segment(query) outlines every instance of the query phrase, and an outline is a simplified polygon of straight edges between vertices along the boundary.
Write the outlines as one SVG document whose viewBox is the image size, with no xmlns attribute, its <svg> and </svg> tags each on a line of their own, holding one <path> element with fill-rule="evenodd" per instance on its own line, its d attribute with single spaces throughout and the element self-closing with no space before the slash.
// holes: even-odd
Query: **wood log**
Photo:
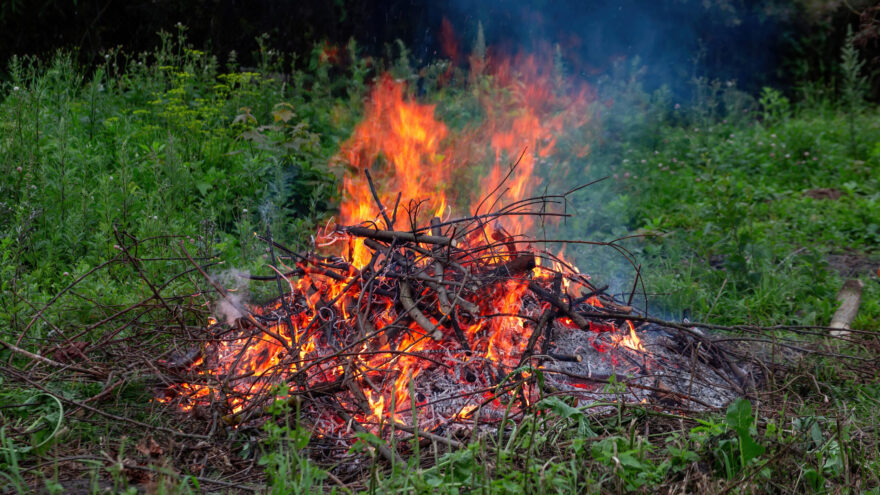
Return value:
<svg viewBox="0 0 880 495">
<path fill-rule="evenodd" d="M 553 360 L 560 362 L 578 362 L 576 363 L 582 362 L 582 356 L 577 354 L 567 354 L 549 353 L 545 355 Z"/>
<path fill-rule="evenodd" d="M 530 253 L 520 253 L 513 259 L 504 263 L 493 270 L 492 276 L 497 277 L 512 277 L 520 275 L 530 271 L 535 268 L 536 264 L 534 254 Z"/>
<path fill-rule="evenodd" d="M 833 316 L 829 326 L 841 330 L 832 330 L 830 334 L 833 337 L 847 336 L 849 332 L 850 327 L 859 309 L 862 290 L 864 285 L 862 281 L 857 279 L 851 279 L 846 281 L 837 296 L 837 300 L 841 303 L 839 307 Z"/>
<path fill-rule="evenodd" d="M 423 328 L 427 334 L 436 341 L 441 340 L 443 336 L 442 332 L 418 309 L 413 299 L 412 292 L 407 282 L 401 281 L 400 286 L 400 300 L 408 314 L 415 320 L 417 324 Z"/>
<path fill-rule="evenodd" d="M 565 302 L 550 292 L 544 289 L 538 284 L 533 281 L 529 283 L 529 289 L 537 296 L 541 299 L 550 303 L 568 317 L 580 328 L 586 330 L 589 328 L 589 323 L 585 317 L 575 311 Z"/>
<path fill-rule="evenodd" d="M 414 234 L 411 232 L 406 232 L 383 230 L 378 230 L 367 227 L 355 226 L 348 226 L 346 227 L 338 227 L 337 230 L 358 237 L 364 237 L 386 242 L 409 242 L 429 244 L 444 246 L 457 246 L 455 240 L 445 236 L 438 236 L 418 234 Z"/>
<path fill-rule="evenodd" d="M 442 264 L 438 259 L 442 248 L 436 247 L 433 251 L 435 260 L 433 266 L 436 285 L 434 287 L 438 294 L 438 298 L 441 310 L 445 314 L 449 314 L 452 310 L 452 305 L 443 285 L 444 273 L 444 269 Z M 441 237 L 442 233 L 439 225 L 441 221 L 438 217 L 433 217 L 430 222 L 431 224 L 432 235 L 436 237 Z"/>
</svg>

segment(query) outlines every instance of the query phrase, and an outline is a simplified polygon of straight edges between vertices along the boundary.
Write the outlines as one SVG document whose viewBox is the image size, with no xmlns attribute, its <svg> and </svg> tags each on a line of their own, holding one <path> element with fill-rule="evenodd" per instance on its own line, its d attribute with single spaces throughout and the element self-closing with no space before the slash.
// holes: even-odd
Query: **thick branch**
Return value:
<svg viewBox="0 0 880 495">
<path fill-rule="evenodd" d="M 439 236 L 415 234 L 408 232 L 382 230 L 378 230 L 367 227 L 353 226 L 338 227 L 337 230 L 354 236 L 370 238 L 385 242 L 411 242 L 455 247 L 456 244 L 454 240 L 445 236 Z"/>
</svg>

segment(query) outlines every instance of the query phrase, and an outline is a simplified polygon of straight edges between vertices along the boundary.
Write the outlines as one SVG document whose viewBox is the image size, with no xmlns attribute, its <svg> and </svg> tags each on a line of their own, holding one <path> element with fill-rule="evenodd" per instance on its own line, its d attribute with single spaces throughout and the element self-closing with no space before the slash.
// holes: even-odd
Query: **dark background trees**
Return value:
<svg viewBox="0 0 880 495">
<path fill-rule="evenodd" d="M 4 69 L 11 54 L 46 55 L 59 48 L 77 49 L 80 61 L 89 64 L 105 50 L 119 45 L 132 52 L 151 50 L 158 42 L 157 31 L 173 31 L 178 22 L 187 27 L 187 37 L 197 48 L 206 48 L 223 60 L 234 50 L 243 65 L 255 65 L 256 38 L 266 32 L 269 46 L 285 53 L 307 53 L 319 41 L 342 46 L 353 37 L 367 54 L 381 55 L 397 39 L 403 41 L 417 60 L 426 62 L 442 52 L 441 26 L 444 16 L 455 30 L 463 50 L 469 50 L 479 21 L 484 27 L 487 43 L 507 50 L 530 49 L 542 42 L 560 43 L 575 73 L 588 77 L 606 70 L 616 60 L 638 58 L 649 68 L 646 81 L 655 84 L 686 81 L 695 76 L 737 82 L 738 86 L 753 93 L 766 83 L 787 88 L 805 79 L 835 83 L 836 64 L 848 25 L 855 27 L 864 58 L 877 63 L 880 10 L 873 1 L 685 0 L 658 2 L 654 0 L 596 0 L 588 2 L 537 0 L 494 0 L 475 2 L 460 0 L 61 0 L 7 0 L 0 5 L 0 62 Z"/>
</svg>

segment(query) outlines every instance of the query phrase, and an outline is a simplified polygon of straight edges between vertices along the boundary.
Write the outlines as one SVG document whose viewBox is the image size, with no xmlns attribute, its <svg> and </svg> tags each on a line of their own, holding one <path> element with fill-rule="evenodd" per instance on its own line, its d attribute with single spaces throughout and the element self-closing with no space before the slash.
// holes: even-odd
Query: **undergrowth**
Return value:
<svg viewBox="0 0 880 495">
<path fill-rule="evenodd" d="M 310 233 L 338 204 L 336 179 L 327 163 L 358 119 L 373 69 L 350 44 L 347 67 L 331 67 L 317 46 L 305 71 L 296 69 L 279 54 L 264 49 L 260 68 L 219 67 L 213 58 L 187 45 L 182 27 L 176 35 L 164 34 L 156 52 L 136 55 L 108 51 L 104 64 L 86 72 L 62 52 L 49 61 L 14 58 L 0 104 L 0 339 L 15 342 L 38 308 L 77 278 L 119 252 L 117 231 L 143 238 L 172 235 L 187 239 L 200 256 L 217 258 L 242 269 L 265 271 L 266 258 L 252 237 L 267 230 L 290 245 L 308 247 Z M 864 82 L 856 51 L 843 53 L 846 85 L 841 98 L 797 103 L 770 87 L 754 97 L 736 90 L 735 84 L 695 79 L 694 102 L 675 102 L 664 89 L 648 94 L 638 80 L 638 61 L 595 83 L 602 98 L 615 100 L 612 111 L 597 104 L 595 122 L 570 139 L 589 143 L 592 152 L 563 171 L 546 168 L 539 172 L 549 181 L 585 182 L 607 174 L 609 179 L 579 194 L 568 207 L 574 215 L 556 228 L 570 237 L 605 240 L 640 234 L 622 242 L 644 264 L 639 274 L 652 314 L 720 323 L 825 325 L 836 308 L 835 295 L 844 278 L 859 277 L 865 281 L 862 309 L 854 324 L 858 354 L 872 360 L 879 349 L 873 335 L 880 325 L 880 289 L 875 271 L 880 265 L 880 111 L 863 100 Z M 781 492 L 785 493 L 876 492 L 880 477 L 876 414 L 880 388 L 833 358 L 810 357 L 770 373 L 766 391 L 734 402 L 724 411 L 686 418 L 634 404 L 580 404 L 564 397 L 546 396 L 527 414 L 490 435 L 475 435 L 461 448 L 448 449 L 441 441 L 414 442 L 406 465 L 388 466 L 376 453 L 377 438 L 364 436 L 353 448 L 364 460 L 362 481 L 343 487 L 331 476 L 332 468 L 309 457 L 311 434 L 289 403 L 280 400 L 258 446 L 245 442 L 230 453 L 258 458 L 267 488 L 274 493 L 329 491 L 433 493 Z M 87 491 L 136 491 L 121 443 L 102 459 L 80 453 L 101 451 L 120 429 L 72 416 L 49 395 L 0 375 L 0 474 L 4 490 L 64 492 L 72 462 Z M 85 304 L 93 296 L 120 306 L 148 293 L 129 268 L 119 268 L 79 285 L 79 304 L 50 309 L 20 344 L 36 350 L 54 321 L 81 328 L 110 311 Z M 459 127 L 481 115 L 465 76 L 443 88 L 436 81 L 450 66 L 442 61 L 416 72 L 404 54 L 388 64 L 396 77 L 420 81 L 440 114 Z M 598 252 L 571 250 L 580 268 L 625 294 L 633 287 L 633 269 Z M 150 479 L 158 493 L 200 492 L 199 477 L 170 467 L 155 458 Z M 135 383 L 114 397 L 113 406 L 124 408 L 150 399 Z M 160 241 L 142 257 L 175 254 L 176 240 Z M 52 390 L 74 398 L 99 393 L 100 384 L 83 384 L 83 390 Z M 847 344 L 818 342 L 826 351 Z M 2 348 L 2 362 L 15 358 Z M 167 422 L 166 416 L 139 419 Z M 612 407 L 614 414 L 591 414 Z"/>
</svg>

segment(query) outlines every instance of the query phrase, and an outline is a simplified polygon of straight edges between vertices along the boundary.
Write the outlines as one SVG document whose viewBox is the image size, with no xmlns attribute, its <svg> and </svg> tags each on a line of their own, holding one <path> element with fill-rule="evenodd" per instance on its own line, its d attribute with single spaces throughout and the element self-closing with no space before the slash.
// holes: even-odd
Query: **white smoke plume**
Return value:
<svg viewBox="0 0 880 495">
<path fill-rule="evenodd" d="M 236 320 L 244 316 L 243 310 L 245 303 L 249 300 L 248 283 L 249 272 L 231 268 L 211 275 L 214 280 L 228 291 L 227 296 L 222 298 L 216 302 L 212 311 L 215 318 L 219 321 L 223 321 L 232 326 Z"/>
</svg>

